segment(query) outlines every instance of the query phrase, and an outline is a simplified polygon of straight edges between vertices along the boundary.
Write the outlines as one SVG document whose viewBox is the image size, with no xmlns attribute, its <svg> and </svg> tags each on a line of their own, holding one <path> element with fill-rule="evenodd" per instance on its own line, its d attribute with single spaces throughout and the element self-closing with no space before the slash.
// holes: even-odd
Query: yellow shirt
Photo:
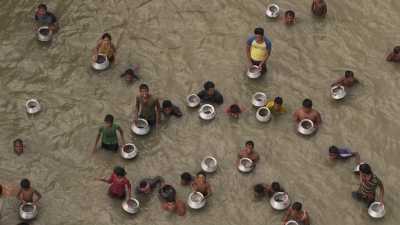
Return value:
<svg viewBox="0 0 400 225">
<path fill-rule="evenodd" d="M 271 112 L 284 113 L 286 112 L 286 109 L 282 106 L 279 111 L 276 111 L 274 108 L 274 103 L 275 105 L 274 101 L 268 101 L 266 105 L 266 106 Z"/>
<path fill-rule="evenodd" d="M 255 61 L 263 61 L 267 56 L 268 55 L 266 43 L 265 42 L 259 43 L 256 42 L 256 40 L 254 40 L 251 45 L 250 54 L 251 52 L 251 59 Z"/>
</svg>

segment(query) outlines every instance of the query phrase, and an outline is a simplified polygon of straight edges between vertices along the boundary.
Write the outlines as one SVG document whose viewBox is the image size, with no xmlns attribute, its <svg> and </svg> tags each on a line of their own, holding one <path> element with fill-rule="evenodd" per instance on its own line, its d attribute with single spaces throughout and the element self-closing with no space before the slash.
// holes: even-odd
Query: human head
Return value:
<svg viewBox="0 0 400 225">
<path fill-rule="evenodd" d="M 287 10 L 285 13 L 285 23 L 289 25 L 293 24 L 295 21 L 295 12 L 292 10 Z"/>
<path fill-rule="evenodd" d="M 400 46 L 396 46 L 393 50 L 394 54 L 399 54 L 400 52 Z"/>
<path fill-rule="evenodd" d="M 44 4 L 39 4 L 37 8 L 37 14 L 38 16 L 42 16 L 46 15 L 47 11 L 47 6 Z"/>
<path fill-rule="evenodd" d="M 115 168 L 114 166 L 113 172 L 119 177 L 124 177 L 126 174 L 126 172 L 124 168 L 120 166 L 116 166 Z"/>
<path fill-rule="evenodd" d="M 169 115 L 172 111 L 172 106 L 173 106 L 171 101 L 169 100 L 164 100 L 162 104 L 162 108 L 163 112 Z"/>
<path fill-rule="evenodd" d="M 240 107 L 236 104 L 232 104 L 229 108 L 229 113 L 230 111 L 231 116 L 236 118 L 240 116 L 238 115 L 242 112 L 241 111 Z"/>
<path fill-rule="evenodd" d="M 152 190 L 151 189 L 149 182 L 145 181 L 141 181 L 139 185 L 139 188 L 140 192 L 144 193 L 148 193 Z"/>
<path fill-rule="evenodd" d="M 275 111 L 280 111 L 282 107 L 283 101 L 282 97 L 278 96 L 276 97 L 275 97 L 274 101 L 274 105 L 273 107 Z"/>
<path fill-rule="evenodd" d="M 299 210 L 300 212 L 302 208 L 302 204 L 299 202 L 294 202 L 291 208 L 295 211 L 299 212 Z"/>
<path fill-rule="evenodd" d="M 256 38 L 256 41 L 259 42 L 263 41 L 264 37 L 263 39 L 264 35 L 264 29 L 260 27 L 257 27 L 256 29 L 255 27 L 254 34 Z"/>
<path fill-rule="evenodd" d="M 256 196 L 257 197 L 261 197 L 265 195 L 266 194 L 266 190 L 264 185 L 262 184 L 256 184 L 254 187 L 254 192 Z"/>
<path fill-rule="evenodd" d="M 107 126 L 112 126 L 114 118 L 111 114 L 107 114 L 104 119 L 104 123 L 105 122 Z"/>
<path fill-rule="evenodd" d="M 185 172 L 181 174 L 181 184 L 184 185 L 188 185 L 192 182 L 193 178 L 190 173 L 186 172 Z"/>
<path fill-rule="evenodd" d="M 352 71 L 348 70 L 346 71 L 345 72 L 345 77 L 348 78 L 353 78 L 354 77 L 354 73 Z"/>
<path fill-rule="evenodd" d="M 252 150 L 254 147 L 254 142 L 251 140 L 247 141 L 246 140 L 245 147 L 248 148 Z"/>
<path fill-rule="evenodd" d="M 110 34 L 108 33 L 104 33 L 101 38 L 102 40 L 111 41 L 112 39 Z"/>
<path fill-rule="evenodd" d="M 197 173 L 196 176 L 197 180 L 201 181 L 202 182 L 206 182 L 206 173 L 202 171 L 201 171 Z"/>
<path fill-rule="evenodd" d="M 307 98 L 305 99 L 304 100 L 302 104 L 305 111 L 307 112 L 311 111 L 312 107 L 312 103 L 313 104 L 311 100 Z"/>
<path fill-rule="evenodd" d="M 368 164 L 364 163 L 359 166 L 360 174 L 362 180 L 366 181 L 370 180 L 370 179 L 372 176 L 372 170 L 370 166 Z"/>
<path fill-rule="evenodd" d="M 277 182 L 272 182 L 271 184 L 271 188 L 274 192 L 278 192 L 281 191 L 281 188 L 279 183 Z"/>
<path fill-rule="evenodd" d="M 29 224 L 25 222 L 22 222 L 17 225 L 29 225 Z"/>
<path fill-rule="evenodd" d="M 25 178 L 21 180 L 20 185 L 22 189 L 29 189 L 31 184 L 30 185 L 30 181 L 27 179 Z"/>
<path fill-rule="evenodd" d="M 144 84 L 141 84 L 139 87 L 140 96 L 146 99 L 149 97 L 149 89 L 148 85 Z"/>
<path fill-rule="evenodd" d="M 126 79 L 125 77 L 126 81 L 130 82 L 133 81 L 133 80 L 135 76 L 135 74 L 133 70 L 131 69 L 127 69 L 123 75 L 124 77 L 125 75 Z"/>
<path fill-rule="evenodd" d="M 22 140 L 18 138 L 19 139 L 14 140 L 13 145 L 14 143 L 14 149 L 15 153 L 19 154 L 18 155 L 22 153 L 23 151 L 24 145 L 23 147 L 23 142 Z"/>
<path fill-rule="evenodd" d="M 174 187 L 170 185 L 166 184 L 159 189 L 159 193 L 162 199 L 166 200 L 168 202 L 175 202 L 176 198 L 176 191 Z"/>
<path fill-rule="evenodd" d="M 205 82 L 203 86 L 209 96 L 212 96 L 214 93 L 215 89 L 215 85 L 212 81 L 208 81 L 206 82 Z"/>
<path fill-rule="evenodd" d="M 338 153 L 338 148 L 335 146 L 333 145 L 329 147 L 329 157 L 333 159 L 337 157 Z"/>
</svg>

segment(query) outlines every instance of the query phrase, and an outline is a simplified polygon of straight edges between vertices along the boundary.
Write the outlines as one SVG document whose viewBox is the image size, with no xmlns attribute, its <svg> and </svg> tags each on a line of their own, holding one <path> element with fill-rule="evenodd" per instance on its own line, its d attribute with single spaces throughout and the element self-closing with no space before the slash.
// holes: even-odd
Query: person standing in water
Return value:
<svg viewBox="0 0 400 225">
<path fill-rule="evenodd" d="M 110 34 L 108 33 L 104 33 L 98 41 L 96 46 L 93 51 L 92 61 L 95 63 L 99 54 L 106 55 L 108 59 L 110 62 L 114 62 L 115 58 L 115 54 L 116 50 L 115 46 L 113 45 L 111 41 L 112 39 Z"/>
<path fill-rule="evenodd" d="M 351 87 L 356 83 L 359 81 L 355 78 L 354 77 L 354 73 L 352 71 L 348 70 L 349 71 L 345 71 L 345 75 L 334 82 L 331 86 L 340 85 L 341 85 L 347 88 Z"/>
<path fill-rule="evenodd" d="M 311 5 L 311 10 L 314 16 L 321 17 L 325 17 L 327 13 L 327 2 L 326 4 L 325 0 L 313 0 L 312 7 Z"/>
<path fill-rule="evenodd" d="M 314 105 L 310 99 L 305 99 L 302 105 L 303 107 L 299 109 L 293 114 L 293 118 L 297 125 L 301 120 L 305 119 L 309 119 L 313 122 L 315 127 L 318 128 L 322 122 L 320 113 L 311 107 Z"/>
<path fill-rule="evenodd" d="M 383 205 L 384 193 L 384 187 L 382 181 L 372 172 L 371 168 L 368 164 L 364 163 L 359 166 L 360 174 L 360 183 L 359 187 L 357 191 L 352 192 L 352 197 L 357 200 L 362 201 L 363 201 L 368 204 L 367 205 L 369 208 L 369 205 L 375 201 L 376 201 L 376 191 L 379 186 L 380 191 L 379 200 Z"/>
<path fill-rule="evenodd" d="M 95 145 L 93 149 L 93 153 L 96 152 L 97 146 L 101 136 L 101 147 L 104 149 L 116 152 L 119 148 L 117 132 L 118 130 L 120 133 L 123 144 L 125 143 L 124 135 L 122 130 L 119 125 L 113 123 L 114 119 L 113 115 L 107 114 L 104 120 L 106 126 L 102 126 L 99 130 L 99 132 L 96 138 Z"/>
<path fill-rule="evenodd" d="M 302 204 L 299 202 L 294 202 L 292 206 L 289 208 L 284 217 L 282 225 L 285 225 L 289 220 L 293 220 L 297 222 L 300 225 L 310 225 L 310 221 L 308 213 L 306 210 L 302 210 Z"/>
<path fill-rule="evenodd" d="M 264 73 L 267 71 L 266 63 L 271 53 L 272 45 L 271 41 L 265 36 L 264 35 L 264 29 L 260 27 L 256 27 L 254 31 L 254 35 L 247 39 L 246 53 L 249 63 L 250 67 L 251 66 L 255 65 L 261 68 L 261 72 Z"/>
<path fill-rule="evenodd" d="M 139 96 L 136 97 L 136 102 L 134 111 L 133 120 L 135 122 L 140 118 L 146 119 L 150 126 L 158 126 L 160 122 L 160 104 L 158 98 L 150 94 L 149 89 L 149 87 L 145 84 L 141 84 L 139 87 Z"/>
<path fill-rule="evenodd" d="M 36 28 L 37 29 L 41 26 L 48 26 L 50 31 L 55 32 L 58 30 L 57 21 L 57 20 L 54 14 L 50 12 L 47 11 L 47 6 L 44 4 L 40 4 L 37 8 L 34 18 L 37 23 Z"/>
<path fill-rule="evenodd" d="M 31 184 L 29 180 L 27 179 L 22 179 L 20 183 L 20 189 L 17 195 L 17 197 L 21 202 L 22 204 L 29 203 L 37 204 L 37 203 L 41 198 L 42 196 L 38 191 L 31 187 Z"/>
<path fill-rule="evenodd" d="M 211 81 L 206 81 L 203 86 L 204 89 L 197 94 L 203 103 L 214 103 L 219 105 L 223 104 L 224 99 L 223 98 L 222 94 L 217 90 L 215 88 L 215 84 Z"/>
<path fill-rule="evenodd" d="M 211 187 L 209 183 L 207 182 L 206 178 L 206 174 L 203 172 L 198 172 L 191 186 L 193 191 L 202 193 L 205 198 L 209 197 L 211 194 Z"/>
<path fill-rule="evenodd" d="M 110 197 L 114 198 L 118 198 L 122 199 L 126 197 L 131 198 L 131 185 L 130 181 L 126 178 L 126 173 L 125 169 L 119 166 L 116 166 L 113 171 L 112 175 L 107 179 L 108 178 L 97 178 L 98 181 L 102 181 L 106 183 L 110 184 L 109 190 L 108 193 Z"/>
</svg>

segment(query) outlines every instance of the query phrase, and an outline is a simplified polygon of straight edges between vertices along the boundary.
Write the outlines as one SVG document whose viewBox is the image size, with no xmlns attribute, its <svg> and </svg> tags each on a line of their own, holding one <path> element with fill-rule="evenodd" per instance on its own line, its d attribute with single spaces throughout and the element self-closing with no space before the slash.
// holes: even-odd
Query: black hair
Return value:
<svg viewBox="0 0 400 225">
<path fill-rule="evenodd" d="M 21 188 L 26 189 L 30 188 L 30 184 L 31 185 L 29 180 L 25 178 L 21 180 L 20 184 Z"/>
<path fill-rule="evenodd" d="M 281 191 L 281 188 L 279 183 L 277 182 L 272 182 L 271 185 L 271 187 L 274 192 L 278 192 Z"/>
<path fill-rule="evenodd" d="M 302 102 L 303 107 L 308 108 L 312 108 L 312 104 L 314 104 L 311 102 L 313 101 L 307 98 L 305 100 L 304 98 L 303 104 Z"/>
<path fill-rule="evenodd" d="M 139 86 L 139 90 L 141 90 L 146 89 L 144 90 L 149 90 L 149 88 L 147 84 L 142 84 Z"/>
<path fill-rule="evenodd" d="M 265 188 L 263 184 L 256 184 L 254 187 L 254 192 L 260 195 L 263 194 L 265 194 Z"/>
<path fill-rule="evenodd" d="M 126 172 L 124 168 L 120 166 L 116 166 L 113 171 L 117 176 L 122 177 L 126 175 Z"/>
<path fill-rule="evenodd" d="M 364 163 L 360 165 L 359 168 L 360 172 L 361 172 L 368 175 L 372 174 L 372 172 L 371 168 L 368 164 Z"/>
<path fill-rule="evenodd" d="M 283 104 L 283 100 L 282 97 L 278 96 L 276 98 L 275 96 L 274 103 L 275 103 L 279 105 L 282 105 Z"/>
<path fill-rule="evenodd" d="M 182 178 L 180 179 L 187 182 L 191 182 L 193 179 L 192 175 L 190 173 L 186 172 L 185 172 L 183 173 L 182 173 L 180 177 Z"/>
<path fill-rule="evenodd" d="M 112 40 L 111 35 L 108 33 L 104 33 L 101 38 L 102 39 L 106 38 L 106 37 L 110 39 L 111 40 Z"/>
<path fill-rule="evenodd" d="M 30 224 L 25 222 L 21 222 L 16 225 L 28 225 Z"/>
<path fill-rule="evenodd" d="M 288 10 L 285 12 L 285 16 L 290 16 L 295 17 L 295 12 L 292 10 Z"/>
<path fill-rule="evenodd" d="M 108 123 L 111 123 L 112 125 L 114 118 L 111 114 L 107 114 L 105 117 L 104 121 Z"/>
<path fill-rule="evenodd" d="M 256 27 L 258 28 L 255 28 L 254 33 L 256 35 L 260 35 L 264 36 L 264 29 L 260 27 Z"/>
<path fill-rule="evenodd" d="M 147 187 L 149 183 L 146 181 L 141 181 L 139 185 L 140 188 L 146 188 Z"/>
<path fill-rule="evenodd" d="M 241 113 L 241 111 L 240 107 L 236 104 L 232 104 L 230 107 L 230 112 L 233 113 L 238 114 L 236 113 Z"/>
<path fill-rule="evenodd" d="M 13 143 L 14 143 L 14 145 L 18 143 L 22 143 L 21 144 L 23 143 L 22 139 L 18 139 L 20 138 L 16 139 L 15 139 Z"/>
<path fill-rule="evenodd" d="M 302 204 L 299 202 L 294 202 L 291 208 L 296 211 L 300 211 L 302 208 Z"/>
<path fill-rule="evenodd" d="M 215 84 L 211 81 L 206 81 L 208 82 L 205 82 L 203 86 L 205 90 L 208 90 L 212 88 L 215 88 Z"/>
<path fill-rule="evenodd" d="M 395 54 L 399 54 L 400 52 L 400 46 L 395 46 L 397 47 L 394 47 L 393 51 Z"/>
<path fill-rule="evenodd" d="M 196 176 L 203 175 L 206 179 L 207 176 L 205 172 L 203 171 L 201 171 L 197 173 Z"/>
<path fill-rule="evenodd" d="M 335 146 L 333 145 L 329 147 L 329 153 L 332 154 L 338 154 L 338 148 Z"/>
<path fill-rule="evenodd" d="M 346 71 L 345 72 L 345 77 L 348 78 L 350 77 L 354 77 L 354 73 L 352 71 L 348 70 Z"/>
<path fill-rule="evenodd" d="M 250 140 L 248 141 L 246 141 L 245 145 L 249 145 L 248 144 L 252 146 L 254 149 L 254 142 Z"/>
<path fill-rule="evenodd" d="M 176 191 L 174 187 L 170 185 L 163 185 L 159 190 L 159 194 L 161 197 L 162 198 L 168 202 L 175 202 L 176 198 Z"/>
<path fill-rule="evenodd" d="M 173 106 L 171 101 L 169 100 L 164 100 L 162 104 L 162 108 L 169 108 Z"/>
<path fill-rule="evenodd" d="M 38 7 L 38 9 L 42 9 L 41 8 L 45 10 L 46 12 L 47 10 L 47 5 L 45 4 L 39 4 Z"/>
<path fill-rule="evenodd" d="M 2 194 L 3 188 L 1 184 L 0 185 L 0 197 Z"/>
</svg>

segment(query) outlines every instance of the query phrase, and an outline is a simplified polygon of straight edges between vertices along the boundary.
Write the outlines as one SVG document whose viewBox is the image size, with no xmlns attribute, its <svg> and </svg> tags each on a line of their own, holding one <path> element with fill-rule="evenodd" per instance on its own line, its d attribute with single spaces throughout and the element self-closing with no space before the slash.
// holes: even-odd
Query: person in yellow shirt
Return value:
<svg viewBox="0 0 400 225">
<path fill-rule="evenodd" d="M 271 112 L 276 113 L 285 113 L 286 111 L 286 110 L 283 106 L 283 101 L 282 97 L 276 96 L 278 97 L 275 97 L 274 101 L 268 101 L 266 105 L 266 106 Z"/>
<path fill-rule="evenodd" d="M 259 27 L 254 29 L 254 35 L 249 38 L 248 37 L 246 51 L 247 57 L 249 61 L 250 66 L 251 66 L 255 65 L 261 67 L 262 74 L 263 73 L 265 73 L 267 69 L 266 66 L 266 62 L 268 59 L 271 53 L 272 45 L 271 41 L 265 36 L 264 35 L 264 29 Z"/>
</svg>

